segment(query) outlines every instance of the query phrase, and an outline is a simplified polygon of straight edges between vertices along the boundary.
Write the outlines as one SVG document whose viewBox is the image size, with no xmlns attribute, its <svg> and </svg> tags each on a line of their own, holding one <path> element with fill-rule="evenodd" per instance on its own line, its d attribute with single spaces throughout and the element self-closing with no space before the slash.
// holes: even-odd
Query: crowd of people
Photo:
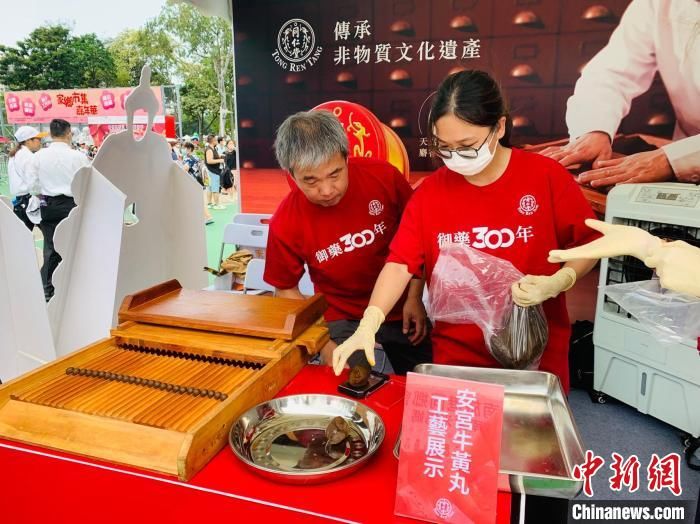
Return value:
<svg viewBox="0 0 700 524">
<path fill-rule="evenodd" d="M 214 222 L 209 209 L 221 210 L 225 208 L 220 199 L 222 194 L 234 198 L 239 184 L 239 176 L 237 166 L 237 152 L 235 140 L 229 136 L 225 137 L 208 134 L 204 140 L 204 144 L 200 146 L 200 141 L 197 135 L 183 137 L 183 139 L 168 139 L 171 149 L 172 159 L 176 162 L 201 185 L 205 193 L 205 206 L 204 210 L 205 222 L 208 225 Z"/>
<path fill-rule="evenodd" d="M 80 168 L 89 166 L 98 152 L 97 146 L 75 140 L 71 124 L 64 119 L 53 119 L 49 126 L 49 133 L 42 132 L 31 126 L 20 126 L 15 133 L 16 146 L 9 151 L 8 170 L 9 186 L 14 212 L 30 231 L 38 227 L 43 236 L 43 263 L 41 274 L 45 297 L 47 301 L 54 295 L 52 276 L 62 257 L 54 249 L 54 232 L 59 223 L 66 218 L 75 204 L 72 188 L 73 179 Z M 181 139 L 168 139 L 172 149 L 172 158 L 187 173 L 195 178 L 205 191 L 204 215 L 206 225 L 214 222 L 208 209 L 225 209 L 220 200 L 221 193 L 233 196 L 238 180 L 236 149 L 235 141 L 228 137 L 207 136 L 206 146 L 200 150 L 198 135 Z M 42 139 L 49 136 L 51 141 L 42 145 Z"/>
</svg>

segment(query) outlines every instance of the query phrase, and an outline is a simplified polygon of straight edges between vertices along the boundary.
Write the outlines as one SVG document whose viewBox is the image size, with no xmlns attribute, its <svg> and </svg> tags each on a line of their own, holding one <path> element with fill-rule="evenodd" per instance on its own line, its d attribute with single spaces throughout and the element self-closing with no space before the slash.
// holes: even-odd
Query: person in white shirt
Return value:
<svg viewBox="0 0 700 524">
<path fill-rule="evenodd" d="M 31 194 L 35 189 L 36 180 L 33 179 L 32 172 L 30 168 L 34 154 L 41 149 L 41 140 L 47 133 L 42 133 L 30 126 L 23 126 L 16 130 L 15 137 L 18 146 L 9 153 L 8 172 L 10 193 L 13 198 L 13 209 L 16 216 L 32 231 L 35 224 L 27 217 L 27 208 Z"/>
<path fill-rule="evenodd" d="M 53 296 L 54 290 L 52 283 L 52 276 L 55 269 L 61 260 L 61 256 L 54 249 L 53 237 L 57 225 L 68 216 L 71 209 L 75 206 L 71 186 L 76 172 L 81 168 L 90 165 L 90 160 L 81 152 L 71 148 L 72 136 L 70 123 L 61 119 L 53 119 L 50 124 L 51 144 L 37 153 L 33 158 L 32 167 L 34 175 L 38 181 L 40 193 L 45 204 L 41 208 L 41 219 L 40 228 L 44 237 L 44 261 L 41 272 L 45 296 L 47 301 Z"/>
<path fill-rule="evenodd" d="M 568 101 L 566 119 L 571 140 L 567 146 L 547 148 L 541 152 L 567 166 L 591 161 L 593 169 L 579 175 L 579 182 L 598 187 L 626 183 L 677 181 L 699 184 L 700 177 L 700 0 L 633 0 L 622 17 L 608 44 L 584 68 L 572 96 Z M 676 124 L 672 142 L 654 151 L 640 153 L 612 160 L 611 143 L 622 119 L 628 114 L 632 100 L 648 90 L 657 71 L 663 81 L 675 112 Z"/>
</svg>

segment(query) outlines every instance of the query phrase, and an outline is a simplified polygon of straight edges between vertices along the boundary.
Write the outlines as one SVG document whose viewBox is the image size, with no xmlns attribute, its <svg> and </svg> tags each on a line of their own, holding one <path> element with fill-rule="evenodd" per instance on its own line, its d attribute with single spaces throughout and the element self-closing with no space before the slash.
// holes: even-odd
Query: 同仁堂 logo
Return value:
<svg viewBox="0 0 700 524">
<path fill-rule="evenodd" d="M 384 208 L 383 204 L 378 200 L 372 200 L 369 204 L 369 214 L 373 216 L 377 216 L 381 214 Z"/>
<path fill-rule="evenodd" d="M 446 519 L 451 518 L 454 514 L 454 509 L 451 502 L 445 498 L 441 498 L 436 501 L 434 512 L 439 518 Z"/>
<path fill-rule="evenodd" d="M 535 197 L 532 195 L 525 195 L 520 199 L 518 211 L 524 215 L 529 216 L 535 213 L 539 206 L 536 201 Z"/>
<path fill-rule="evenodd" d="M 303 19 L 296 18 L 289 20 L 282 24 L 277 36 L 277 50 L 271 54 L 278 65 L 283 69 L 292 72 L 303 72 L 309 67 L 313 66 L 318 60 L 322 51 L 322 47 L 316 45 L 316 39 L 314 31 L 311 25 Z"/>
</svg>

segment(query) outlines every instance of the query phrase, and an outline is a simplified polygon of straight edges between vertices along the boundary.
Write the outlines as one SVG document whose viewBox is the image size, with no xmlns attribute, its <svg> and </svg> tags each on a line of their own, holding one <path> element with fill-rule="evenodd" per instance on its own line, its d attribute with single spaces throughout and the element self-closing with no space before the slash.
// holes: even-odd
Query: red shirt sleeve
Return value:
<svg viewBox="0 0 700 524">
<path fill-rule="evenodd" d="M 585 244 L 602 236 L 598 232 L 585 225 L 584 221 L 589 218 L 596 218 L 590 204 L 586 199 L 580 187 L 569 172 L 558 164 L 552 168 L 556 171 L 552 173 L 553 191 L 554 222 L 559 249 L 568 249 Z"/>
<path fill-rule="evenodd" d="M 301 254 L 301 248 L 295 245 L 294 240 L 295 233 L 284 229 L 285 216 L 280 216 L 278 211 L 271 221 L 267 244 L 264 280 L 269 284 L 279 289 L 289 289 L 298 285 L 300 279 L 304 272 L 304 261 Z"/>
<path fill-rule="evenodd" d="M 418 277 L 423 277 L 423 267 L 425 260 L 425 248 L 421 229 L 422 203 L 425 191 L 420 188 L 408 202 L 404 210 L 399 227 L 390 245 L 390 252 L 386 261 L 407 265 L 408 271 Z"/>
</svg>

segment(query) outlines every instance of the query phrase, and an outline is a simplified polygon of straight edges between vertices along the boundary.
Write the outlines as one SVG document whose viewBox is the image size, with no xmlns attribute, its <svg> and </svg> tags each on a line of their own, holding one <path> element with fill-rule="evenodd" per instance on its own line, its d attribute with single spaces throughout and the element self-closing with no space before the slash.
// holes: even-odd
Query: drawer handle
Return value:
<svg viewBox="0 0 700 524">
<path fill-rule="evenodd" d="M 397 83 L 407 83 L 411 81 L 411 77 L 409 73 L 404 69 L 394 69 L 390 74 L 390 81 Z"/>
<path fill-rule="evenodd" d="M 662 127 L 669 126 L 673 124 L 673 120 L 671 116 L 666 113 L 659 113 L 653 115 L 649 118 L 647 122 L 647 126 L 654 127 Z"/>
<path fill-rule="evenodd" d="M 242 119 L 240 122 L 240 127 L 243 129 L 254 129 L 255 127 L 255 122 L 253 119 L 247 118 L 246 119 Z"/>
<path fill-rule="evenodd" d="M 408 127 L 408 120 L 402 117 L 395 117 L 397 118 L 392 118 L 390 121 L 390 127 L 393 129 L 404 129 Z"/>
<path fill-rule="evenodd" d="M 609 21 L 613 19 L 613 14 L 611 10 L 605 6 L 601 5 L 593 5 L 586 9 L 580 17 L 584 20 L 601 22 L 599 21 Z"/>
<path fill-rule="evenodd" d="M 450 28 L 460 31 L 470 31 L 475 29 L 475 25 L 473 21 L 469 16 L 464 15 L 460 15 L 453 18 L 450 22 Z"/>
<path fill-rule="evenodd" d="M 543 24 L 540 19 L 533 11 L 522 11 L 517 13 L 513 19 L 513 24 L 517 26 L 539 26 Z"/>
<path fill-rule="evenodd" d="M 518 116 L 514 116 L 512 120 L 513 124 L 513 128 L 518 129 L 529 129 L 533 127 L 532 121 L 528 117 L 520 115 Z"/>
<path fill-rule="evenodd" d="M 351 86 L 356 84 L 356 79 L 354 74 L 350 72 L 346 71 L 342 71 L 337 75 L 336 79 L 336 83 L 347 86 Z"/>
<path fill-rule="evenodd" d="M 238 79 L 237 84 L 242 87 L 252 85 L 253 81 L 251 77 L 247 75 L 241 75 Z"/>
<path fill-rule="evenodd" d="M 298 86 L 304 84 L 304 79 L 301 74 L 295 73 L 290 73 L 285 76 L 285 84 L 292 86 Z"/>
<path fill-rule="evenodd" d="M 413 25 L 409 21 L 405 20 L 399 20 L 391 24 L 390 29 L 391 32 L 408 36 L 414 36 L 415 32 Z"/>
<path fill-rule="evenodd" d="M 526 64 L 519 64 L 511 69 L 510 74 L 511 78 L 529 79 L 533 78 L 537 76 L 535 71 L 530 65 Z"/>
</svg>

